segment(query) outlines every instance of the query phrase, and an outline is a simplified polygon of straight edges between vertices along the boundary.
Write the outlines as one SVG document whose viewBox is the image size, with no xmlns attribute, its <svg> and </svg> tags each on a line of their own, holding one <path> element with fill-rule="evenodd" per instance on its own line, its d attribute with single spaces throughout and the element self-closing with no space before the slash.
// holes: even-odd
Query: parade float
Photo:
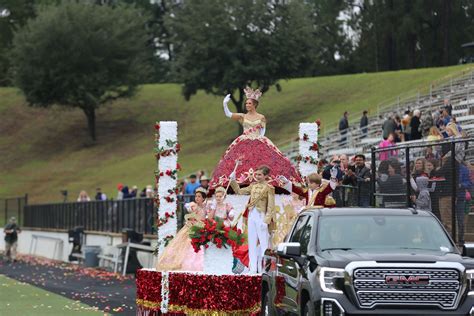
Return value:
<svg viewBox="0 0 474 316">
<path fill-rule="evenodd" d="M 300 123 L 299 138 L 299 154 L 297 158 L 299 170 L 297 171 L 288 158 L 274 148 L 274 151 L 280 154 L 265 155 L 266 148 L 259 148 L 260 142 L 249 144 L 254 150 L 253 152 L 242 152 L 246 147 L 232 149 L 234 144 L 247 139 L 238 137 L 225 153 L 214 171 L 210 186 L 211 191 L 221 185 L 229 191 L 225 201 L 232 205 L 237 214 L 231 227 L 226 227 L 217 221 L 209 219 L 191 227 L 189 235 L 193 248 L 204 253 L 203 271 L 158 271 L 154 269 L 141 269 L 136 272 L 137 296 L 137 315 L 256 315 L 260 313 L 261 290 L 261 276 L 257 274 L 234 274 L 236 261 L 231 250 L 245 243 L 245 236 L 242 230 L 245 221 L 242 215 L 248 201 L 248 196 L 232 194 L 229 184 L 229 175 L 234 171 L 240 187 L 250 185 L 254 180 L 254 173 L 260 164 L 268 164 L 272 171 L 268 179 L 269 184 L 275 187 L 275 219 L 276 227 L 271 238 L 271 247 L 282 241 L 298 212 L 292 204 L 292 197 L 279 183 L 279 176 L 283 176 L 295 183 L 302 183 L 307 175 L 317 170 L 319 123 Z M 179 170 L 178 155 L 180 148 L 177 137 L 178 131 L 176 122 L 160 122 L 155 125 L 157 169 L 155 174 L 158 193 L 155 199 L 155 204 L 158 211 L 157 223 L 158 235 L 158 254 L 162 253 L 166 246 L 177 233 L 177 174 Z M 267 147 L 275 145 L 268 143 Z"/>
</svg>

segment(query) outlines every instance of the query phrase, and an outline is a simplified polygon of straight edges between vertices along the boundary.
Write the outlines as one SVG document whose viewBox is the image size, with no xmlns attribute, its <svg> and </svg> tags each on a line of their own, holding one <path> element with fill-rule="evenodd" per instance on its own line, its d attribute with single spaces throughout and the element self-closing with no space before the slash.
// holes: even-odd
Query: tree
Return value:
<svg viewBox="0 0 474 316">
<path fill-rule="evenodd" d="M 5 86 L 11 84 L 11 78 L 9 78 L 9 74 L 10 62 L 9 64 L 8 54 L 11 47 L 14 31 L 22 27 L 26 23 L 27 19 L 33 17 L 35 13 L 34 8 L 34 2 L 31 0 L 2 0 L 0 6 L 0 10 L 3 12 L 8 12 L 4 16 L 0 16 L 0 86 Z"/>
<path fill-rule="evenodd" d="M 312 58 L 314 65 L 306 68 L 306 75 L 314 76 L 353 72 L 351 65 L 352 44 L 348 33 L 344 28 L 346 22 L 341 16 L 343 12 L 346 16 L 350 11 L 350 7 L 346 0 L 307 0 L 308 6 L 311 11 L 311 20 L 313 36 L 310 38 L 314 45 L 314 55 Z M 346 20 L 350 20 L 347 16 Z"/>
<path fill-rule="evenodd" d="M 30 106 L 49 107 L 55 104 L 62 106 L 80 108 L 87 118 L 89 132 L 92 140 L 96 140 L 95 123 L 95 111 L 102 105 L 114 99 L 132 96 L 136 91 L 138 85 L 147 72 L 149 59 L 152 55 L 152 51 L 146 47 L 147 36 L 144 25 L 147 17 L 137 10 L 126 6 L 99 6 L 89 3 L 65 2 L 56 7 L 50 7 L 39 12 L 37 18 L 28 22 L 25 27 L 14 35 L 12 54 L 15 84 L 23 91 Z"/>
<path fill-rule="evenodd" d="M 461 44 L 472 40 L 472 1 L 466 0 L 458 0 L 446 1 L 442 0 L 424 1 L 366 0 L 360 1 L 346 0 L 360 9 L 352 20 L 360 36 L 355 53 L 359 71 L 395 70 L 405 68 L 428 67 L 456 64 L 462 55 Z"/>
<path fill-rule="evenodd" d="M 134 5 L 146 12 L 149 17 L 149 19 L 146 24 L 147 33 L 149 34 L 148 46 L 156 52 L 152 61 L 152 69 L 146 81 L 151 83 L 162 82 L 170 82 L 171 78 L 170 70 L 173 57 L 173 53 L 170 41 L 170 34 L 164 22 L 165 16 L 168 15 L 176 0 L 95 0 L 105 5 L 116 5 L 122 3 Z"/>
<path fill-rule="evenodd" d="M 173 37 L 172 42 L 174 49 L 173 71 L 177 81 L 183 83 L 183 94 L 187 100 L 200 89 L 215 95 L 231 94 L 231 98 L 238 112 L 243 112 L 244 88 L 248 85 L 257 86 L 264 92 L 274 85 L 279 88 L 278 81 L 294 75 L 310 62 L 311 38 L 311 27 L 309 12 L 305 3 L 298 1 L 283 2 L 258 0 L 195 0 L 183 2 L 180 6 L 176 6 L 166 22 Z"/>
</svg>

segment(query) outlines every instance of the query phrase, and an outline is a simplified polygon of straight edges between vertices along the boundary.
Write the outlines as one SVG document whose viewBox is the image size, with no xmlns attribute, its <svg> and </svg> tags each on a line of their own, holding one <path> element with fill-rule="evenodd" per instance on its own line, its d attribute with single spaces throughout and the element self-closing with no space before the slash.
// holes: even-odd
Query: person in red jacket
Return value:
<svg viewBox="0 0 474 316">
<path fill-rule="evenodd" d="M 335 168 L 331 168 L 331 177 L 329 181 L 323 180 L 320 175 L 315 173 L 311 174 L 307 177 L 307 187 L 303 188 L 294 185 L 284 177 L 280 177 L 280 179 L 283 183 L 284 187 L 287 191 L 295 193 L 302 197 L 304 197 L 306 202 L 306 208 L 315 207 L 335 207 L 335 203 L 334 199 L 329 195 L 333 192 L 337 185 L 337 178 L 338 170 Z"/>
</svg>

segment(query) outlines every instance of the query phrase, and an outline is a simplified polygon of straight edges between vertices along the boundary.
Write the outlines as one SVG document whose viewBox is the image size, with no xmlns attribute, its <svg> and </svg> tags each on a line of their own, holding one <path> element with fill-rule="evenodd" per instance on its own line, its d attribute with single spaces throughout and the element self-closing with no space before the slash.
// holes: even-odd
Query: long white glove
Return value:
<svg viewBox="0 0 474 316">
<path fill-rule="evenodd" d="M 265 127 L 264 127 L 260 129 L 260 136 L 263 137 L 265 135 L 266 129 Z"/>
<path fill-rule="evenodd" d="M 229 93 L 224 99 L 223 102 L 223 107 L 225 115 L 229 118 L 231 118 L 233 113 L 231 112 L 230 111 L 228 107 L 228 103 L 230 100 L 231 98 Z"/>
<path fill-rule="evenodd" d="M 233 172 L 229 175 L 229 178 L 232 182 L 232 180 L 236 180 L 236 174 L 237 173 Z"/>
</svg>

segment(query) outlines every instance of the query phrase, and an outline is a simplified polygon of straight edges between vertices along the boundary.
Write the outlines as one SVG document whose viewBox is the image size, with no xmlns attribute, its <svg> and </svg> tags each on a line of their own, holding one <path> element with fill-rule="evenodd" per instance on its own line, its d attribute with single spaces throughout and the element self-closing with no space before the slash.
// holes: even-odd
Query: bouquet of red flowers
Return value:
<svg viewBox="0 0 474 316">
<path fill-rule="evenodd" d="M 242 245 L 245 241 L 245 236 L 239 228 L 225 226 L 223 221 L 217 217 L 213 219 L 207 219 L 194 223 L 194 225 L 190 227 L 189 234 L 190 239 L 195 252 L 199 252 L 201 246 L 208 248 L 210 242 L 215 244 L 217 248 L 227 248 L 226 246 L 236 247 Z"/>
</svg>

